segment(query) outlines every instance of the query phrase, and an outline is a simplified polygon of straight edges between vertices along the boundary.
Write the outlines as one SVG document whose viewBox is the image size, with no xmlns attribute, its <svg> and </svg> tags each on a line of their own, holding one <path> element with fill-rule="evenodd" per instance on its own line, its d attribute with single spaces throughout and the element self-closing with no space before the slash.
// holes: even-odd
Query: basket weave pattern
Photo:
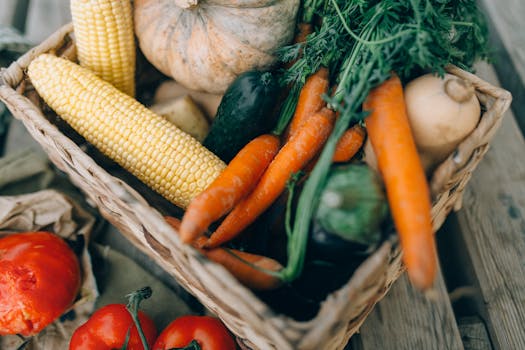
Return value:
<svg viewBox="0 0 525 350">
<path fill-rule="evenodd" d="M 111 175 L 101 167 L 76 144 L 62 133 L 44 115 L 42 102 L 27 80 L 25 71 L 30 62 L 41 53 L 48 52 L 74 59 L 75 55 L 74 38 L 71 25 L 66 25 L 41 44 L 27 53 L 0 74 L 0 96 L 15 117 L 23 122 L 34 139 L 39 142 L 56 166 L 69 175 L 72 182 L 84 191 L 87 196 L 99 209 L 102 215 L 114 225 L 134 244 L 153 259 L 208 308 L 219 316 L 236 335 L 244 349 L 343 349 L 351 335 L 356 332 L 375 304 L 380 300 L 403 271 L 400 250 L 395 237 L 385 243 L 359 267 L 348 282 L 324 301 L 317 315 L 309 321 L 299 322 L 274 312 L 250 291 L 242 286 L 222 267 L 208 261 L 195 251 L 179 241 L 175 232 L 163 219 L 160 213 L 148 204 L 143 197 L 123 181 Z M 510 106 L 511 98 L 509 93 L 455 67 L 448 67 L 449 72 L 469 81 L 474 85 L 484 113 L 476 129 L 434 173 L 430 184 L 434 201 L 432 211 L 434 229 L 439 228 L 450 211 L 460 209 L 462 192 L 476 166 L 488 149 L 489 143 L 500 124 L 505 110 Z"/>
</svg>

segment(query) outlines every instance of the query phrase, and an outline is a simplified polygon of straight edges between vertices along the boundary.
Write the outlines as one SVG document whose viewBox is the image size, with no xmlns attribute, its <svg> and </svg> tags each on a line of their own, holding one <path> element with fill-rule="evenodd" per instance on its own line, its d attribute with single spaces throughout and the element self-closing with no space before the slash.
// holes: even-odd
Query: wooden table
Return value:
<svg viewBox="0 0 525 350">
<path fill-rule="evenodd" d="M 491 41 L 496 61 L 492 66 L 485 64 L 479 65 L 477 75 L 496 85 L 500 76 L 501 85 L 513 93 L 514 102 L 494 140 L 489 151 L 475 172 L 466 190 L 463 208 L 459 212 L 451 214 L 437 235 L 441 266 L 435 290 L 431 295 L 423 295 L 412 289 L 405 276 L 400 279 L 385 298 L 375 308 L 364 324 L 360 332 L 351 339 L 347 349 L 365 350 L 378 349 L 386 350 L 423 349 L 518 350 L 525 349 L 525 143 L 521 130 L 525 130 L 525 36 L 523 32 L 522 20 L 525 15 L 525 3 L 521 0 L 490 1 L 481 0 L 488 15 L 491 28 Z M 32 42 L 38 43 L 63 24 L 70 21 L 68 0 L 2 0 L 0 7 L 0 25 L 11 25 L 20 28 Z M 173 288 L 178 288 L 176 283 L 126 241 L 113 227 L 109 227 L 101 241 L 127 253 Z M 6 142 L 6 153 L 25 147 L 30 147 L 45 156 L 39 145 L 34 142 L 20 123 L 15 121 L 11 125 Z"/>
</svg>

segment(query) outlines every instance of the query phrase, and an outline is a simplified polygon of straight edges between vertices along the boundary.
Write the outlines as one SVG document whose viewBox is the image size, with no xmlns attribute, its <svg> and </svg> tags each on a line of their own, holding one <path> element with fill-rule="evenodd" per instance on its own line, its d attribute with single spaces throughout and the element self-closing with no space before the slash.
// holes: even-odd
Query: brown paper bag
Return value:
<svg viewBox="0 0 525 350">
<path fill-rule="evenodd" d="M 44 190 L 34 193 L 16 196 L 8 196 L 0 197 L 0 235 L 3 236 L 17 232 L 32 231 L 50 231 L 64 238 L 77 243 L 81 246 L 78 255 L 81 266 L 83 277 L 81 289 L 76 302 L 65 314 L 34 337 L 27 339 L 26 350 L 52 350 L 67 349 L 72 334 L 76 328 L 86 321 L 93 310 L 98 293 L 95 279 L 92 270 L 91 261 L 87 249 L 87 244 L 95 221 L 93 217 L 66 196 L 54 190 Z M 14 350 L 20 347 L 24 340 L 17 336 L 2 336 L 0 340 L 0 350 Z"/>
</svg>

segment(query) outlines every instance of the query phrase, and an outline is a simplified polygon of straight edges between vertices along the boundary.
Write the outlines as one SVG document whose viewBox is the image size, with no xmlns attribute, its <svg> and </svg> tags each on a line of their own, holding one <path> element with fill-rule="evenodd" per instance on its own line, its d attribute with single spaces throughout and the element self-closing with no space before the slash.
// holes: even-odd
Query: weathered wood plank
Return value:
<svg viewBox="0 0 525 350">
<path fill-rule="evenodd" d="M 423 349 L 427 350 L 464 349 L 441 272 L 439 272 L 436 281 L 435 289 L 432 296 L 426 297 L 421 292 L 414 289 L 410 284 L 405 274 L 397 281 L 384 299 L 378 303 L 361 328 L 360 333 L 351 339 L 350 348 L 354 350 L 368 350 L 372 349 L 391 350 Z"/>
<path fill-rule="evenodd" d="M 514 95 L 513 109 L 516 114 L 517 120 L 523 132 L 525 132 L 525 40 L 523 20 L 525 16 L 525 1 L 521 0 L 481 0 L 480 3 L 484 9 L 487 16 L 491 33 L 490 44 L 494 57 L 494 64 L 502 85 Z"/>
<path fill-rule="evenodd" d="M 499 303 L 497 290 L 487 294 L 491 279 L 501 274 L 496 264 L 491 265 L 494 271 L 486 271 L 483 261 L 479 261 L 484 255 L 477 254 L 477 261 L 472 268 L 473 273 L 485 272 L 482 277 L 489 281 L 479 282 L 477 287 L 482 296 L 480 304 L 490 302 L 485 311 L 480 311 L 486 318 L 492 338 L 502 337 L 504 331 L 510 339 L 508 343 L 495 342 L 498 349 L 525 348 L 520 339 L 525 333 L 522 328 L 525 303 L 523 296 L 525 292 L 523 267 L 525 251 L 521 246 L 525 237 L 525 221 L 522 214 L 525 203 L 525 159 L 523 152 L 525 144 L 511 113 L 506 119 L 492 144 L 492 148 L 476 171 L 468 190 L 472 196 L 479 192 L 486 194 L 473 203 L 466 198 L 465 209 L 458 214 L 461 230 L 469 229 L 472 240 L 492 249 L 494 256 L 507 255 L 502 265 L 507 267 L 504 271 L 512 290 L 506 301 Z M 398 281 L 384 300 L 378 304 L 363 326 L 361 335 L 352 338 L 351 349 L 371 349 L 375 348 L 390 349 L 433 348 L 422 340 L 418 339 L 426 329 L 425 325 L 432 319 L 433 315 L 424 316 L 419 323 L 417 315 L 429 313 L 428 306 L 418 301 L 417 295 L 411 295 L 407 281 Z M 512 225 L 520 241 L 519 248 L 513 247 L 514 254 L 508 254 L 504 245 L 494 246 L 490 236 L 503 230 L 512 232 Z M 490 349 L 490 342 L 486 336 L 481 340 L 469 337 L 473 331 L 480 332 L 486 328 L 480 323 L 470 327 L 462 327 L 465 344 L 470 349 Z M 478 69 L 479 75 L 496 84 L 494 72 L 486 65 L 480 65 Z M 490 317 L 496 316 L 501 317 L 507 307 L 514 308 L 514 312 L 503 323 Z M 484 220 L 465 213 L 481 206 L 485 212 Z M 474 226 L 464 220 L 465 215 L 478 220 L 478 224 Z M 502 215 L 491 213 L 492 205 L 499 205 Z M 427 335 L 434 346 L 443 342 L 431 338 L 436 335 Z M 466 242 L 465 249 L 469 252 L 474 249 L 471 242 Z M 486 237 L 481 237 L 477 234 L 484 225 Z M 409 328 L 411 324 L 418 324 L 422 325 L 420 330 Z M 513 274 L 509 264 L 520 265 Z M 516 188 L 516 193 L 508 190 L 502 192 L 502 188 Z M 454 316 L 450 310 L 450 321 L 455 324 Z M 410 313 L 406 313 L 407 304 L 412 306 Z M 521 303 L 521 307 L 515 309 L 513 303 Z M 493 220 L 491 224 L 486 224 L 487 220 Z M 516 254 L 522 257 L 516 260 Z M 486 299 L 487 295 L 491 295 L 491 299 Z M 517 162 L 521 165 L 512 167 Z M 500 322 L 495 327 L 493 322 Z M 385 345 L 385 339 L 390 341 Z M 515 187 L 518 182 L 520 188 Z M 488 186 L 492 189 L 487 192 Z M 382 335 L 379 340 L 378 333 Z"/>
<path fill-rule="evenodd" d="M 60 27 L 65 24 L 71 21 L 70 9 L 69 4 L 69 0 L 31 0 L 27 16 L 26 35 L 30 41 L 36 44 L 41 42 Z"/>
<path fill-rule="evenodd" d="M 458 267 L 471 271 L 475 287 L 479 289 L 478 310 L 487 326 L 494 349 L 525 349 L 525 180 L 525 142 L 513 116 L 509 111 L 491 144 L 491 148 L 474 173 L 465 191 L 463 209 L 456 214 L 459 233 L 464 243 L 464 255 L 466 266 Z M 496 85 L 498 84 L 494 71 L 487 64 L 478 67 L 478 75 Z"/>
<path fill-rule="evenodd" d="M 26 21 L 27 12 L 29 3 L 29 0 L 2 0 L 1 4 L 0 21 L 0 26 L 12 27 L 16 29 L 20 32 L 24 32 Z"/>
<path fill-rule="evenodd" d="M 466 350 L 491 350 L 492 348 L 486 328 L 482 320 L 477 317 L 468 317 L 459 320 L 459 329 L 465 349 Z"/>
<path fill-rule="evenodd" d="M 18 0 L 17 3 L 15 12 L 13 17 L 12 26 L 18 30 L 19 32 L 24 33 L 25 31 L 26 22 L 27 18 L 27 14 L 30 0 Z"/>
<path fill-rule="evenodd" d="M 27 17 L 27 24 L 25 33 L 28 40 L 36 44 L 41 42 L 60 27 L 70 21 L 69 6 L 69 0 L 31 0 L 27 9 L 27 14 L 23 14 Z M 5 153 L 24 148 L 29 148 L 45 156 L 45 153 L 39 145 L 31 137 L 21 122 L 15 120 L 10 125 L 5 145 Z M 13 7 L 19 7 L 18 12 L 22 5 L 28 6 L 27 0 L 13 0 Z M 14 8 L 11 15 L 14 15 Z M 7 0 L 9 4 L 11 0 Z"/>
<path fill-rule="evenodd" d="M 0 26 L 12 26 L 13 18 L 16 10 L 16 6 L 17 0 L 3 0 L 2 2 L 0 14 Z"/>
</svg>

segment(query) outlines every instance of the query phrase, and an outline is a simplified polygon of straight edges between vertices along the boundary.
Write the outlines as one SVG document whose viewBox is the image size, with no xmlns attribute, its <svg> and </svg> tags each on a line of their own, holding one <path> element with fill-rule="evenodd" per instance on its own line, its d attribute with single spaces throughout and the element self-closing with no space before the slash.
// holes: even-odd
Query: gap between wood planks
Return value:
<svg viewBox="0 0 525 350">
<path fill-rule="evenodd" d="M 480 5 L 485 11 L 490 30 L 490 45 L 492 52 L 493 65 L 500 78 L 501 85 L 510 91 L 514 97 L 512 108 L 522 132 L 525 133 L 525 37 L 523 28 L 523 19 L 525 15 L 525 1 L 521 0 L 479 0 Z"/>
<path fill-rule="evenodd" d="M 448 228 L 457 227 L 446 232 L 460 233 L 449 237 L 453 243 L 448 245 L 457 249 L 456 259 L 457 271 L 462 274 L 468 284 L 476 288 L 476 293 L 467 298 L 467 309 L 476 311 L 485 322 L 494 349 L 525 349 L 525 181 L 525 142 L 513 115 L 509 111 L 492 143 L 491 148 L 474 173 L 464 195 L 464 208 L 448 221 Z M 477 74 L 496 86 L 498 82 L 493 69 L 487 65 L 480 65 Z M 457 312 L 465 312 L 464 305 L 458 304 Z"/>
</svg>

